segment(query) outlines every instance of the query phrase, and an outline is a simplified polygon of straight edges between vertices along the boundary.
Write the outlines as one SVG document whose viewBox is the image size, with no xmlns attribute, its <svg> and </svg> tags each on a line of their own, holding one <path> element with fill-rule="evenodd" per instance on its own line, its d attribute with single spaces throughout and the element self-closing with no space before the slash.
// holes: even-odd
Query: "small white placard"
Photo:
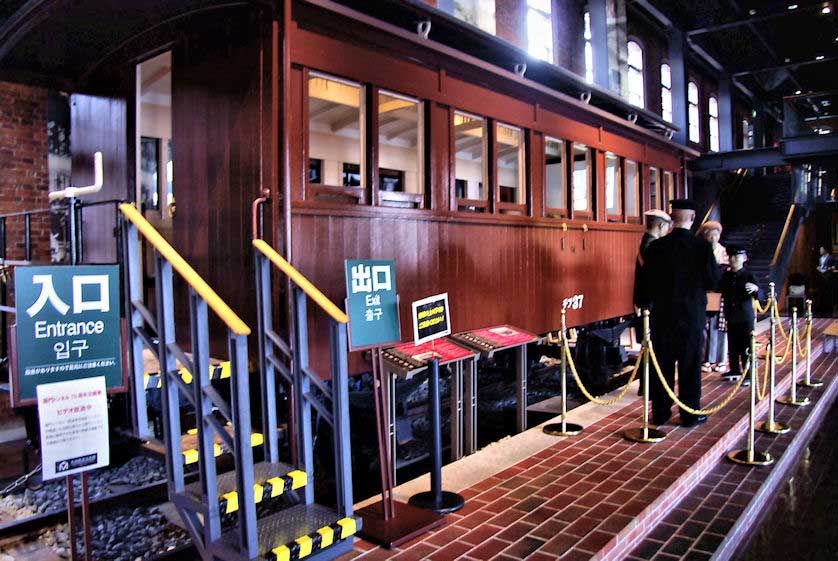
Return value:
<svg viewBox="0 0 838 561">
<path fill-rule="evenodd" d="M 38 385 L 36 389 L 40 427 L 43 479 L 48 480 L 107 466 L 109 462 L 109 442 L 108 419 L 105 376 Z"/>
</svg>

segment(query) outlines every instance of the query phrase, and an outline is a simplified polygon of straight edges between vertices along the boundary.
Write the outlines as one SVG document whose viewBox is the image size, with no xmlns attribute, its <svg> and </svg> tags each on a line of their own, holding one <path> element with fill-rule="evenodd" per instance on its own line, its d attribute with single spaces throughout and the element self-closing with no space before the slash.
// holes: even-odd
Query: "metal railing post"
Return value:
<svg viewBox="0 0 838 561">
<path fill-rule="evenodd" d="M 337 502 L 337 511 L 340 516 L 347 517 L 352 515 L 353 505 L 351 453 L 349 422 L 348 376 L 347 357 L 347 338 L 346 325 L 330 319 L 330 334 L 332 382 L 332 401 L 334 449 L 336 462 Z"/>
<path fill-rule="evenodd" d="M 196 414 L 197 434 L 202 502 L 208 507 L 207 516 L 203 522 L 205 545 L 221 537 L 221 525 L 217 493 L 217 477 L 214 453 L 214 431 L 208 420 L 213 414 L 212 400 L 204 397 L 204 389 L 211 386 L 209 374 L 210 360 L 207 303 L 189 287 L 190 336 L 192 344 L 192 389 Z"/>
<path fill-rule="evenodd" d="M 806 339 L 805 343 L 806 355 L 805 360 L 806 358 L 805 374 L 803 382 L 800 383 L 801 386 L 810 387 L 819 387 L 823 385 L 823 381 L 818 379 L 812 379 L 811 374 L 811 353 L 812 343 L 811 338 L 813 318 L 812 313 L 812 300 L 808 298 L 805 302 L 806 306 L 806 317 L 805 321 L 806 327 Z"/>
<path fill-rule="evenodd" d="M 175 332 L 173 306 L 172 265 L 155 250 L 156 282 L 156 307 L 158 346 L 158 357 L 162 382 L 162 393 L 164 424 L 164 436 L 166 452 L 166 461 L 170 485 L 170 494 L 183 492 L 184 487 L 183 462 L 181 442 L 180 409 L 180 400 L 178 384 L 171 378 L 178 375 L 175 357 L 169 351 L 169 345 L 175 343 Z"/>
<path fill-rule="evenodd" d="M 790 426 L 786 424 L 775 421 L 775 399 L 776 353 L 776 310 L 775 287 L 773 282 L 769 284 L 769 312 L 770 330 L 766 358 L 768 362 L 769 375 L 768 382 L 768 411 L 766 420 L 760 423 L 756 426 L 756 430 L 764 433 L 775 434 L 782 434 L 790 431 Z"/>
<path fill-rule="evenodd" d="M 238 514 L 242 553 L 246 559 L 254 559 L 258 553 L 257 528 L 254 496 L 252 491 L 254 482 L 253 465 L 253 454 L 251 444 L 251 425 L 246 336 L 228 332 L 229 342 L 229 353 L 231 369 L 231 399 L 234 433 L 236 479 L 239 501 L 239 510 Z"/>
<path fill-rule="evenodd" d="M 124 253 L 126 260 L 124 264 L 128 295 L 126 299 L 126 318 L 128 322 L 128 329 L 130 356 L 132 369 L 130 378 L 133 404 L 132 413 L 132 419 L 134 426 L 134 432 L 138 438 L 145 439 L 151 438 L 151 434 L 148 428 L 148 421 L 146 391 L 144 382 L 143 345 L 142 340 L 135 330 L 143 328 L 143 319 L 141 313 L 135 307 L 133 303 L 142 301 L 139 247 L 137 227 L 125 220 L 123 242 L 125 246 Z"/>
<path fill-rule="evenodd" d="M 31 214 L 24 214 L 24 261 L 31 261 L 32 257 L 31 252 Z"/>
<path fill-rule="evenodd" d="M 295 432 L 297 440 L 296 444 L 298 468 L 306 472 L 309 481 L 313 481 L 313 456 L 312 433 L 311 406 L 308 401 L 309 397 L 310 383 L 306 371 L 309 365 L 306 296 L 304 292 L 292 284 L 294 327 L 294 402 L 296 413 L 296 423 Z M 306 485 L 305 490 L 305 501 L 308 505 L 313 503 L 313 485 Z"/>
<path fill-rule="evenodd" d="M 274 346 L 267 338 L 267 333 L 272 330 L 271 279 L 270 263 L 258 250 L 254 250 L 255 257 L 258 329 L 257 333 L 260 379 L 265 460 L 274 463 L 279 461 L 277 425 L 276 386 L 276 376 L 273 364 L 269 357 L 274 357 Z"/>
</svg>

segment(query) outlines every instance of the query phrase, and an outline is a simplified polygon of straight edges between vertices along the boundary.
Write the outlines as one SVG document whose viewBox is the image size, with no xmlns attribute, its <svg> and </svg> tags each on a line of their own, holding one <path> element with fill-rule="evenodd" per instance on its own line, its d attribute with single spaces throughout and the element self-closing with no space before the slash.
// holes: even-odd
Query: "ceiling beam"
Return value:
<svg viewBox="0 0 838 561">
<path fill-rule="evenodd" d="M 761 72 L 795 68 L 808 65 L 825 63 L 838 60 L 838 56 L 831 56 L 818 60 L 801 61 L 785 64 L 768 66 L 732 72 L 732 76 L 744 76 Z"/>
<path fill-rule="evenodd" d="M 723 23 L 688 30 L 685 35 L 692 37 L 704 34 L 732 29 L 743 26 L 749 26 L 769 20 L 793 16 L 797 14 L 823 9 L 823 2 L 818 2 L 810 5 L 801 5 L 794 10 L 790 10 L 786 7 L 775 12 L 763 14 L 759 14 L 751 17 L 738 19 Z"/>
</svg>

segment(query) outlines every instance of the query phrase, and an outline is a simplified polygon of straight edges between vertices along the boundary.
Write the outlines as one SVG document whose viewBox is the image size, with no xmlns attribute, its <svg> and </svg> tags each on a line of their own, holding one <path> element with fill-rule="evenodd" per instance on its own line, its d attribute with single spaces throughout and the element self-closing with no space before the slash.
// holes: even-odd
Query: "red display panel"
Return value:
<svg viewBox="0 0 838 561">
<path fill-rule="evenodd" d="M 475 351 L 464 348 L 445 338 L 416 345 L 412 343 L 406 343 L 393 348 L 409 356 L 415 360 L 427 363 L 431 361 L 434 355 L 439 359 L 440 364 L 447 364 L 447 363 L 475 356 Z"/>
</svg>

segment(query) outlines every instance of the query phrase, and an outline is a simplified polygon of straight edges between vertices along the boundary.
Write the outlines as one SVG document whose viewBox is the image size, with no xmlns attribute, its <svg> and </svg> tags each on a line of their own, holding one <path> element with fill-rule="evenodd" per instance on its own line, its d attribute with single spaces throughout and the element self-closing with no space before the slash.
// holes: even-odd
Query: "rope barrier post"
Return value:
<svg viewBox="0 0 838 561">
<path fill-rule="evenodd" d="M 774 311 L 776 308 L 776 304 L 774 288 L 774 283 L 769 283 L 769 305 L 770 333 L 768 345 L 768 352 L 766 358 L 769 362 L 769 391 L 768 414 L 767 420 L 758 424 L 756 430 L 764 433 L 775 434 L 783 434 L 790 431 L 790 426 L 786 424 L 775 421 L 775 398 L 776 350 L 776 319 Z"/>
<path fill-rule="evenodd" d="M 799 385 L 803 387 L 819 387 L 823 385 L 823 381 L 818 379 L 811 379 L 811 340 L 813 316 L 812 315 L 812 299 L 806 299 L 806 343 L 805 347 L 806 351 L 806 365 L 804 381 L 802 381 Z"/>
<path fill-rule="evenodd" d="M 797 364 L 798 336 L 797 325 L 798 321 L 797 312 L 797 307 L 792 307 L 792 321 L 790 337 L 791 337 L 791 353 L 792 351 L 791 361 L 792 375 L 789 395 L 778 398 L 777 402 L 785 405 L 798 406 L 804 406 L 810 403 L 809 397 L 798 398 L 796 389 L 797 385 Z"/>
<path fill-rule="evenodd" d="M 755 421 L 756 393 L 757 375 L 758 370 L 757 365 L 755 332 L 751 331 L 750 358 L 750 389 L 749 418 L 747 441 L 747 448 L 740 450 L 735 450 L 728 453 L 728 458 L 733 462 L 744 465 L 769 465 L 775 461 L 768 452 L 755 451 L 754 447 L 755 435 L 754 437 Z"/>
<path fill-rule="evenodd" d="M 666 437 L 666 433 L 660 430 L 649 427 L 649 397 L 650 393 L 649 384 L 649 366 L 651 343 L 650 337 L 649 316 L 649 310 L 643 310 L 643 329 L 644 335 L 642 352 L 643 356 L 643 421 L 641 427 L 627 429 L 623 436 L 628 440 L 641 443 L 649 443 L 660 442 Z"/>
<path fill-rule="evenodd" d="M 552 436 L 576 436 L 585 429 L 581 425 L 573 423 L 568 423 L 566 419 L 567 413 L 566 403 L 567 401 L 567 357 L 564 351 L 566 332 L 566 311 L 562 308 L 561 315 L 561 330 L 559 336 L 559 343 L 562 351 L 561 362 L 561 422 L 544 425 L 543 432 Z"/>
</svg>

